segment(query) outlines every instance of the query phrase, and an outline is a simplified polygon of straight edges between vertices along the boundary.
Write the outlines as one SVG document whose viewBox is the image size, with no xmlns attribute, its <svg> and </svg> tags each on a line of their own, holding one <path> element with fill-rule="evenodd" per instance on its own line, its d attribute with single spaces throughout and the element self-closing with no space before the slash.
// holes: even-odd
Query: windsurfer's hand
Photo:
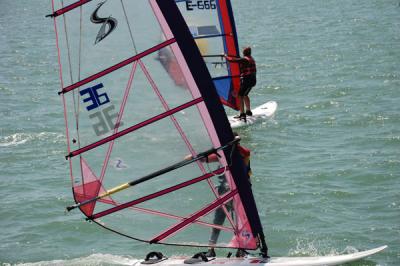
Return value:
<svg viewBox="0 0 400 266">
<path fill-rule="evenodd" d="M 187 154 L 184 158 L 184 160 L 189 160 L 193 158 L 193 157 L 190 153 L 188 156 Z"/>
</svg>

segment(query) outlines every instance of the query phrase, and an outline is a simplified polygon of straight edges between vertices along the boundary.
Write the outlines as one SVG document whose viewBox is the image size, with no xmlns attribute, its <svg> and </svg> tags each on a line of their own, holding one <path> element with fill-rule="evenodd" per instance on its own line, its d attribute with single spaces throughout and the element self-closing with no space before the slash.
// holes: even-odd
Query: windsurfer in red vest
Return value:
<svg viewBox="0 0 400 266">
<path fill-rule="evenodd" d="M 240 64 L 241 87 L 238 94 L 240 114 L 234 117 L 246 121 L 246 116 L 252 116 L 251 108 L 250 99 L 248 95 L 250 91 L 256 84 L 256 63 L 254 59 L 251 55 L 251 48 L 246 46 L 243 50 L 243 57 L 237 58 L 225 55 L 225 58 L 230 62 L 235 62 Z M 246 107 L 246 112 L 244 111 Z"/>
</svg>

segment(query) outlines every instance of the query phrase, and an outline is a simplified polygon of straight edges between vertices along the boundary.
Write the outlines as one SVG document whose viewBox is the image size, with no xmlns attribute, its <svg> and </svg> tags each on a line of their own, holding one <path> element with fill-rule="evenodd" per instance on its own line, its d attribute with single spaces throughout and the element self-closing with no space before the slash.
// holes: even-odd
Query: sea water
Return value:
<svg viewBox="0 0 400 266">
<path fill-rule="evenodd" d="M 251 93 L 253 107 L 273 99 L 280 106 L 274 119 L 240 130 L 244 145 L 252 149 L 253 189 L 272 256 L 309 256 L 347 253 L 389 244 L 389 249 L 368 259 L 349 265 L 400 265 L 400 8 L 398 0 L 301 0 L 232 0 L 240 46 L 251 46 L 258 66 L 258 83 Z M 43 17 L 50 12 L 50 1 L 36 0 L 0 0 L 0 229 L 0 265 L 130 265 L 152 250 L 159 250 L 167 255 L 192 254 L 200 250 L 146 245 L 122 238 L 84 220 L 79 211 L 64 215 L 64 208 L 72 202 L 67 162 L 64 158 L 66 150 L 61 100 L 57 93 L 60 88 L 52 19 Z"/>
</svg>

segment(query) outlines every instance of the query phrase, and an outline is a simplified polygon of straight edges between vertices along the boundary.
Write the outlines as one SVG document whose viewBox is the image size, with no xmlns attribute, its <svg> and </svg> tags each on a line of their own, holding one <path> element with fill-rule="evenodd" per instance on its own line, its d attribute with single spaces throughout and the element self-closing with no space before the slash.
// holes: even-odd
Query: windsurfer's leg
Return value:
<svg viewBox="0 0 400 266">
<path fill-rule="evenodd" d="M 245 85 L 244 80 L 245 79 L 241 78 L 241 85 L 238 94 L 237 99 L 238 97 L 238 105 L 240 112 L 241 113 L 233 118 L 243 119 L 246 120 L 246 115 L 244 109 L 244 101 Z"/>
<path fill-rule="evenodd" d="M 250 100 L 249 96 L 248 96 L 251 90 L 256 84 L 256 76 L 254 75 L 250 75 L 243 78 L 243 85 L 245 89 L 243 91 L 244 102 L 246 111 L 246 115 L 252 116 Z"/>
<path fill-rule="evenodd" d="M 206 254 L 207 257 L 215 257 L 216 255 L 213 246 L 215 246 L 219 237 L 220 232 L 221 230 L 216 228 L 212 228 L 211 237 L 210 235 L 209 244 L 211 246 Z M 215 212 L 213 223 L 217 225 L 222 225 L 224 222 L 226 217 L 225 213 L 222 208 L 218 208 Z"/>
<path fill-rule="evenodd" d="M 252 114 L 251 109 L 250 100 L 249 96 L 245 95 L 247 96 L 244 96 L 244 101 L 246 109 L 246 115 L 247 115 L 251 116 Z"/>
<path fill-rule="evenodd" d="M 213 223 L 217 225 L 221 225 L 224 223 L 226 216 L 226 215 L 223 209 L 222 208 L 218 208 L 215 212 Z M 212 228 L 212 230 L 210 238 L 210 244 L 216 244 L 221 230 L 216 228 Z"/>
<path fill-rule="evenodd" d="M 240 96 L 240 113 L 243 114 L 244 114 L 244 97 L 242 96 Z"/>
<path fill-rule="evenodd" d="M 240 112 L 240 114 L 234 117 L 236 118 L 240 118 L 245 115 L 244 108 L 244 97 L 240 95 L 238 95 L 238 105 Z"/>
<path fill-rule="evenodd" d="M 224 222 L 226 218 L 226 214 L 221 206 L 215 210 L 215 212 L 213 222 L 213 224 L 219 225 L 223 225 Z M 220 182 L 218 186 L 216 187 L 219 195 L 223 195 L 225 193 L 229 190 L 229 188 L 226 181 L 226 176 L 221 176 L 219 182 Z M 215 245 L 217 242 L 220 233 L 220 229 L 214 228 L 212 228 L 211 236 L 209 241 L 210 245 Z"/>
</svg>

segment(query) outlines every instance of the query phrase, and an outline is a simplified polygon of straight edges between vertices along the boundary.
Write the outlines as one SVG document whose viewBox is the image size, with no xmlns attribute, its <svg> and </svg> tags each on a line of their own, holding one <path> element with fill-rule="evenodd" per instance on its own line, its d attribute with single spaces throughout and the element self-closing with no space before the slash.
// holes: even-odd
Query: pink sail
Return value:
<svg viewBox="0 0 400 266">
<path fill-rule="evenodd" d="M 61 87 L 59 91 L 64 109 L 67 143 L 67 156 L 75 202 L 68 210 L 79 208 L 87 218 L 116 233 L 136 240 L 152 243 L 191 246 L 211 246 L 250 249 L 257 249 L 262 245 L 264 237 L 243 159 L 240 155 L 230 126 L 211 77 L 179 10 L 173 0 L 97 1 L 53 1 L 53 14 L 59 56 Z M 180 85 L 174 80 L 159 58 L 159 53 L 167 48 L 174 60 L 178 63 L 176 71 L 180 74 Z M 216 243 L 210 241 L 211 232 L 219 231 Z M 207 158 L 212 154 L 218 154 L 218 162 L 209 162 Z"/>
</svg>

